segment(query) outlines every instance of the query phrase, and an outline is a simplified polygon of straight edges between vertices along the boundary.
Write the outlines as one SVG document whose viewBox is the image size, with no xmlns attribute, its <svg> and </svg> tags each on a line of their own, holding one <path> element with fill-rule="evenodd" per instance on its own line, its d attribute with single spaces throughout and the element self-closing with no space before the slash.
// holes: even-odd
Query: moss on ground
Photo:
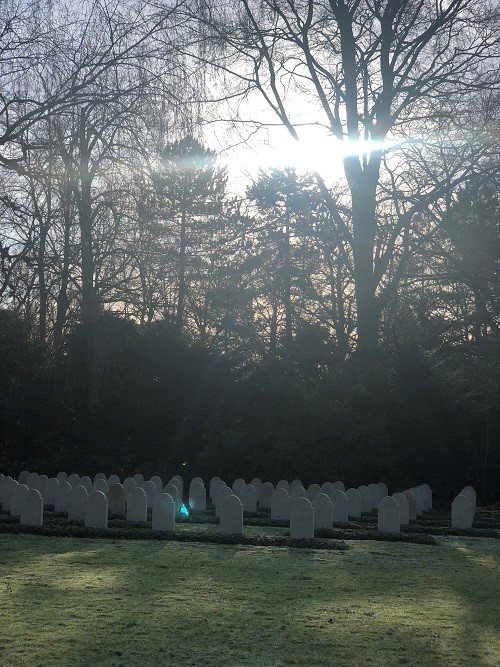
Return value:
<svg viewBox="0 0 500 667">
<path fill-rule="evenodd" d="M 64 665 L 222 667 L 334 666 L 453 665 L 497 666 L 500 661 L 500 554 L 497 540 L 466 538 L 440 538 L 440 546 L 357 541 L 349 551 L 301 550 L 256 546 L 199 544 L 155 541 L 117 541 L 0 534 L 0 664 L 11 667 L 19 665 Z"/>
</svg>

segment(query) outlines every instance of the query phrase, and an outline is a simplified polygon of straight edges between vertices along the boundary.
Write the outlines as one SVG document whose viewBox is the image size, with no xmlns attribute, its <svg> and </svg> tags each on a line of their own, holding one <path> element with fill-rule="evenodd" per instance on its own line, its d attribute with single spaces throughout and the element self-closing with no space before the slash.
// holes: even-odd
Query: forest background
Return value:
<svg viewBox="0 0 500 667">
<path fill-rule="evenodd" d="M 81 0 L 77 11 L 70 0 L 4 0 L 0 14 L 0 469 L 14 473 L 25 467 L 53 474 L 59 470 L 158 473 L 232 477 L 301 478 L 304 483 L 339 478 L 352 485 L 382 480 L 400 489 L 426 481 L 445 497 L 472 483 L 486 503 L 497 499 L 500 462 L 500 314 L 499 77 L 500 24 L 498 3 L 475 0 L 316 0 L 243 0 L 225 3 L 208 0 Z M 242 177 L 236 166 L 252 147 L 259 163 L 259 141 L 283 143 L 284 133 L 298 146 L 308 145 L 311 129 L 318 133 L 317 164 L 266 164 Z"/>
</svg>

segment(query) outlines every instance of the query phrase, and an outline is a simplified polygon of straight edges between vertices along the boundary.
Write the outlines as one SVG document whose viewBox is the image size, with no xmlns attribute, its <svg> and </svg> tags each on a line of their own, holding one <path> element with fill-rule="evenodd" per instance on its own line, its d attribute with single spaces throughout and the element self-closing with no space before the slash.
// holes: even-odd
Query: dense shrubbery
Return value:
<svg viewBox="0 0 500 667">
<path fill-rule="evenodd" d="M 472 369 L 470 357 L 451 362 L 414 344 L 386 352 L 385 369 L 376 386 L 364 388 L 351 364 L 323 366 L 308 378 L 299 368 L 261 365 L 243 375 L 231 370 L 228 363 L 210 351 L 176 335 L 163 322 L 141 328 L 129 321 L 106 314 L 100 322 L 101 350 L 98 383 L 99 400 L 90 406 L 83 398 L 80 382 L 86 362 L 78 326 L 66 338 L 60 350 L 43 349 L 25 321 L 6 311 L 0 313 L 0 383 L 0 468 L 16 474 L 22 467 L 54 475 L 60 469 L 92 475 L 99 470 L 126 475 L 134 471 L 167 476 L 176 472 L 207 477 L 217 474 L 227 478 L 260 476 L 272 480 L 299 477 L 304 483 L 339 478 L 352 485 L 384 479 L 394 491 L 426 480 L 439 492 L 453 494 L 470 482 L 482 493 L 484 476 L 486 499 L 494 499 L 496 493 L 494 472 L 500 463 L 498 450 L 499 414 L 493 396 L 480 394 L 487 382 L 478 357 Z M 485 452 L 487 435 L 491 448 Z"/>
</svg>

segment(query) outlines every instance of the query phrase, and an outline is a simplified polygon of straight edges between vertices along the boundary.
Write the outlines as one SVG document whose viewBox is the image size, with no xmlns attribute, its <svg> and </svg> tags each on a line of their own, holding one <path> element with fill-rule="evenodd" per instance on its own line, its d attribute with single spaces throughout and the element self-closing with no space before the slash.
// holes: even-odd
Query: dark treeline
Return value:
<svg viewBox="0 0 500 667">
<path fill-rule="evenodd" d="M 258 3 L 187 3 L 82 2 L 78 15 L 62 0 L 48 2 L 5 2 L 0 9 L 0 435 L 0 467 L 16 473 L 20 469 L 159 474 L 185 470 L 187 475 L 259 476 L 273 480 L 298 476 L 305 482 L 339 478 L 352 485 L 381 480 L 400 489 L 425 481 L 444 494 L 454 494 L 469 482 L 489 501 L 499 494 L 500 231 L 498 61 L 498 10 L 484 2 L 453 0 L 444 6 L 425 2 Z M 343 177 L 330 186 L 319 173 L 300 173 L 290 167 L 262 169 L 240 195 L 230 194 L 229 174 L 204 140 L 204 121 L 226 114 L 254 131 L 260 119 L 235 115 L 234 102 L 259 94 L 292 136 L 300 136 L 301 120 L 294 115 L 298 95 L 312 102 L 339 145 L 363 141 L 357 152 L 344 150 Z"/>
</svg>

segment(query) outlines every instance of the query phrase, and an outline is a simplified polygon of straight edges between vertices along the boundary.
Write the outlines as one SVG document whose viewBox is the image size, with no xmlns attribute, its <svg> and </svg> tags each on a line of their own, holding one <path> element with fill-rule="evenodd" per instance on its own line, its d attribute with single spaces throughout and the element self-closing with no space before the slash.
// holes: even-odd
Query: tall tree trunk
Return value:
<svg viewBox="0 0 500 667">
<path fill-rule="evenodd" d="M 72 205 L 71 206 L 72 199 L 70 191 L 66 191 L 61 194 L 63 222 L 64 228 L 63 245 L 62 262 L 60 278 L 60 285 L 56 303 L 57 309 L 54 330 L 54 339 L 55 347 L 59 349 L 62 337 L 62 333 L 66 322 L 67 313 L 69 306 L 68 288 L 69 284 L 70 244 Z"/>
<path fill-rule="evenodd" d="M 285 316 L 285 358 L 288 359 L 290 358 L 292 343 L 292 315 L 291 292 L 291 259 L 290 236 L 290 219 L 289 212 L 286 210 L 285 221 L 285 242 L 284 265 L 284 294 Z"/>
</svg>

